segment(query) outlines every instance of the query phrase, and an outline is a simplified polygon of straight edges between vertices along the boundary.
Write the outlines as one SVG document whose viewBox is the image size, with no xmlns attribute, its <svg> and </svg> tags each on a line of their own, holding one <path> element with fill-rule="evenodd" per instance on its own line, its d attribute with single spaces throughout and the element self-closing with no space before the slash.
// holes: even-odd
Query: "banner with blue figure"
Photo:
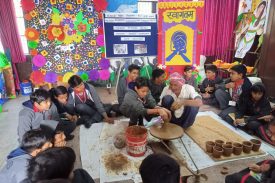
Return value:
<svg viewBox="0 0 275 183">
<path fill-rule="evenodd" d="M 203 10 L 204 2 L 200 1 L 201 2 L 165 2 L 159 3 L 159 35 L 162 35 L 158 37 L 159 44 L 158 51 L 159 63 L 168 66 L 177 66 L 194 65 L 199 63 L 200 51 L 201 34 L 202 26 L 203 14 Z M 175 70 L 181 70 L 179 67 Z"/>
</svg>

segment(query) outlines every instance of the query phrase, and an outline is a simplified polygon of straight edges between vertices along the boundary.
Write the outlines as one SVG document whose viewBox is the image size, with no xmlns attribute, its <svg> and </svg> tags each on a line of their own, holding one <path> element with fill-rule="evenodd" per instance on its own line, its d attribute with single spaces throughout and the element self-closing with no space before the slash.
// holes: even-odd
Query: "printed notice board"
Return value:
<svg viewBox="0 0 275 183">
<path fill-rule="evenodd" d="M 106 58 L 114 58 L 112 57 L 120 58 L 125 57 L 148 56 L 157 56 L 157 14 L 145 14 L 129 13 L 125 14 L 117 13 L 104 13 L 104 29 L 106 52 Z"/>
</svg>

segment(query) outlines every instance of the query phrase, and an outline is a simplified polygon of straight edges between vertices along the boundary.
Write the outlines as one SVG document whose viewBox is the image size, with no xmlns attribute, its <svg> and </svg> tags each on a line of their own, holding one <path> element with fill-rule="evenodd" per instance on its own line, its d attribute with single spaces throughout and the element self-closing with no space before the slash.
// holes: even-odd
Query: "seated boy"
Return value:
<svg viewBox="0 0 275 183">
<path fill-rule="evenodd" d="M 68 82 L 71 88 L 71 92 L 70 93 L 71 97 L 69 97 L 68 104 L 69 105 L 73 105 L 75 108 L 76 113 L 81 116 L 88 116 L 89 119 L 85 121 L 85 127 L 88 128 L 94 123 L 100 122 L 103 120 L 104 122 L 113 123 L 115 119 L 108 117 L 108 115 L 106 114 L 110 113 L 111 107 L 111 105 L 105 104 L 103 104 L 95 89 L 92 85 L 85 83 L 82 80 L 79 76 L 75 75 L 70 78 Z"/>
<path fill-rule="evenodd" d="M 214 94 L 216 89 L 216 85 L 219 84 L 221 84 L 223 82 L 221 78 L 218 76 L 217 75 L 217 67 L 214 65 L 207 65 L 205 69 L 206 77 L 203 81 L 201 85 L 200 86 L 200 91 L 203 99 L 203 103 L 205 104 L 212 105 L 217 105 L 217 102 Z"/>
<path fill-rule="evenodd" d="M 163 91 L 160 97 L 161 105 L 162 106 L 171 111 L 172 111 L 172 114 L 171 123 L 174 123 L 184 128 L 187 128 L 191 126 L 194 122 L 200 106 L 202 105 L 202 101 L 201 97 L 195 90 L 193 86 L 186 84 L 184 79 L 179 73 L 175 72 L 175 73 L 171 74 L 169 80 L 170 78 L 170 82 L 169 86 L 166 86 Z"/>
<path fill-rule="evenodd" d="M 247 69 L 244 65 L 240 64 L 241 65 L 236 65 L 230 68 L 230 79 L 229 79 L 224 83 L 217 85 L 215 93 L 215 97 L 218 102 L 220 109 L 222 110 L 219 116 L 225 120 L 229 117 L 228 114 L 233 113 L 235 113 L 236 109 L 236 105 L 241 95 L 247 95 L 247 93 L 252 85 L 248 78 L 246 76 Z"/>
<path fill-rule="evenodd" d="M 180 167 L 178 163 L 172 158 L 164 154 L 152 154 L 148 156 L 142 161 L 142 162 L 139 169 L 140 174 L 142 178 L 142 182 L 145 183 L 177 183 L 181 182 L 180 179 Z"/>
<path fill-rule="evenodd" d="M 163 108 L 156 106 L 156 103 L 149 91 L 149 83 L 147 79 L 142 77 L 141 77 L 136 79 L 136 80 L 133 84 L 133 88 L 128 90 L 120 107 L 120 110 L 124 116 L 129 117 L 130 117 L 130 120 L 129 125 L 143 125 L 143 119 L 145 116 L 146 120 L 149 120 L 154 116 L 157 115 L 161 116 L 163 120 L 169 120 L 171 116 L 170 112 L 167 110 Z"/>
<path fill-rule="evenodd" d="M 184 75 L 183 75 L 185 80 L 185 84 L 188 84 L 194 87 L 196 91 L 198 88 L 197 83 L 194 75 L 192 74 L 193 70 L 192 66 L 185 66 L 184 71 Z"/>
<path fill-rule="evenodd" d="M 227 175 L 225 179 L 225 183 L 260 183 L 258 182 L 265 183 L 271 183 L 275 182 L 275 160 L 266 160 L 256 164 L 252 164 L 248 166 L 249 167 L 237 173 L 231 174 L 232 175 Z"/>
<path fill-rule="evenodd" d="M 118 114 L 122 114 L 121 113 L 119 110 L 120 105 L 122 104 L 124 97 L 128 90 L 128 85 L 130 82 L 134 82 L 139 75 L 140 67 L 138 65 L 132 64 L 128 66 L 128 75 L 125 79 L 125 77 L 119 79 L 118 85 L 117 88 L 117 94 L 118 104 L 114 104 L 112 107 L 112 110 Z"/>
<path fill-rule="evenodd" d="M 49 92 L 43 89 L 39 89 L 34 92 L 31 95 L 29 100 L 23 103 L 23 107 L 24 107 L 19 113 L 18 134 L 19 138 L 19 142 L 21 142 L 23 135 L 28 131 L 32 129 L 38 129 L 44 126 L 48 127 L 55 131 L 62 131 L 66 134 L 66 139 L 69 140 L 73 138 L 73 137 L 74 136 L 69 134 L 74 130 L 76 126 L 75 123 L 67 122 L 60 121 L 59 115 L 56 107 L 51 101 Z"/>
<path fill-rule="evenodd" d="M 1 182 L 10 183 L 19 183 L 24 180 L 27 176 L 27 170 L 28 162 L 31 158 L 32 157 L 36 156 L 39 152 L 46 150 L 48 148 L 52 147 L 51 139 L 50 136 L 43 131 L 39 129 L 35 130 L 31 130 L 27 132 L 23 135 L 22 141 L 19 148 L 18 148 L 14 150 L 9 154 L 7 158 L 7 162 L 0 172 L 0 180 Z"/>
<path fill-rule="evenodd" d="M 160 96 L 165 86 L 165 82 L 164 84 L 165 78 L 164 79 L 165 75 L 165 74 L 164 70 L 160 69 L 156 69 L 154 70 L 153 70 L 152 74 L 152 78 L 149 82 L 149 88 L 152 95 L 156 102 L 157 103 L 159 103 L 160 99 Z"/>
</svg>

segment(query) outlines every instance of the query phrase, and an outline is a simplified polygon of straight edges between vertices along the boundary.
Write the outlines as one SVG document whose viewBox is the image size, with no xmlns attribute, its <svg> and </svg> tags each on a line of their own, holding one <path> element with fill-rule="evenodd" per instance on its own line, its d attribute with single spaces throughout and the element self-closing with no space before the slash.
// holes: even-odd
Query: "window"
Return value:
<svg viewBox="0 0 275 183">
<path fill-rule="evenodd" d="M 157 0 L 139 0 L 138 3 L 138 13 L 144 14 L 151 13 L 156 13 L 157 11 Z"/>
<path fill-rule="evenodd" d="M 25 34 L 25 26 L 23 14 L 23 10 L 22 10 L 20 1 L 22 0 L 13 0 L 16 14 L 16 19 L 19 32 L 19 33 L 21 40 L 23 50 L 26 55 L 27 53 L 28 55 L 29 51 L 27 44 L 27 40 L 24 34 Z"/>
</svg>

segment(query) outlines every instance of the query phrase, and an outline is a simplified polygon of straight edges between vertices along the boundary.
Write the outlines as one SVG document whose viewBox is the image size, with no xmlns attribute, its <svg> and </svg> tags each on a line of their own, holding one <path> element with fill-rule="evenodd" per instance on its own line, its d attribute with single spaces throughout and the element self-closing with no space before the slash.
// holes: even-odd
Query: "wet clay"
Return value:
<svg viewBox="0 0 275 183">
<path fill-rule="evenodd" d="M 117 174 L 121 173 L 123 171 L 127 171 L 127 167 L 128 169 L 131 165 L 129 159 L 125 156 L 123 154 L 119 153 L 120 154 L 113 154 L 107 155 L 104 159 L 105 166 L 108 172 L 113 172 Z"/>
<path fill-rule="evenodd" d="M 127 128 L 126 133 L 130 135 L 130 136 L 141 137 L 146 133 L 147 133 L 147 129 L 145 127 L 139 126 L 131 126 Z"/>
</svg>

